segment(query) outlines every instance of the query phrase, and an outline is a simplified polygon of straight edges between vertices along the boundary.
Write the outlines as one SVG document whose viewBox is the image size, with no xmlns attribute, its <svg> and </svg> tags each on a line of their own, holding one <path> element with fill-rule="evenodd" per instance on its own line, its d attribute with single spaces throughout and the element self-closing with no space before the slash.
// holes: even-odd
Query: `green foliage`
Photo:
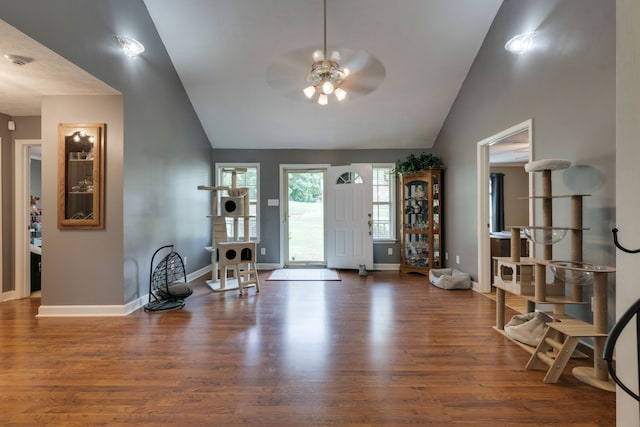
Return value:
<svg viewBox="0 0 640 427">
<path fill-rule="evenodd" d="M 322 175 L 317 173 L 296 173 L 294 174 L 289 174 L 289 196 L 290 200 L 298 202 L 316 202 L 322 200 Z"/>
<path fill-rule="evenodd" d="M 443 163 L 439 158 L 431 154 L 427 154 L 423 152 L 419 157 L 412 153 L 411 152 L 405 161 L 397 160 L 394 171 L 395 173 L 406 174 L 414 173 L 431 168 L 443 168 Z"/>
</svg>

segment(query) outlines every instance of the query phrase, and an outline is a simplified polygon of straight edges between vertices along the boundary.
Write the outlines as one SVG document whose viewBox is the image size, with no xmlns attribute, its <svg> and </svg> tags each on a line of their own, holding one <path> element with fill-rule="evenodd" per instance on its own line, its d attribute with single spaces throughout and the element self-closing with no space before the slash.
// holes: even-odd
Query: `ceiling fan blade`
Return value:
<svg viewBox="0 0 640 427">
<path fill-rule="evenodd" d="M 372 92 L 380 86 L 386 77 L 386 71 L 384 66 L 381 61 L 377 59 L 374 55 L 370 54 L 363 50 L 355 51 L 352 56 L 348 58 L 343 67 L 349 69 L 350 73 L 341 86 L 350 93 L 361 95 L 365 95 Z"/>
<path fill-rule="evenodd" d="M 317 49 L 309 48 L 303 48 L 290 51 L 279 57 L 275 62 L 268 66 L 266 73 L 266 78 L 268 85 L 278 92 L 291 92 L 302 91 L 308 84 L 306 78 L 311 69 L 313 62 L 313 52 Z"/>
</svg>

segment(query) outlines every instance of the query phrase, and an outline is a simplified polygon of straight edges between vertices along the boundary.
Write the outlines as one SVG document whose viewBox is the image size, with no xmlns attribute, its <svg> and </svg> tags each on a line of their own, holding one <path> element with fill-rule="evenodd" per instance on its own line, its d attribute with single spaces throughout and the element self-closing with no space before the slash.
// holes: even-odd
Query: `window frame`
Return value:
<svg viewBox="0 0 640 427">
<path fill-rule="evenodd" d="M 374 228 L 377 221 L 376 216 L 377 209 L 373 209 L 376 206 L 387 205 L 389 213 L 389 237 L 377 237 L 373 236 L 374 243 L 382 243 L 395 242 L 397 241 L 396 218 L 396 201 L 397 179 L 396 175 L 393 171 L 395 167 L 395 163 L 373 163 L 372 168 L 373 172 L 372 176 L 376 176 L 376 169 L 386 169 L 390 177 L 388 186 L 389 198 L 389 202 L 376 202 L 376 195 L 377 187 L 372 181 L 373 200 L 372 213 L 373 216 Z"/>
<path fill-rule="evenodd" d="M 222 186 L 222 173 L 223 169 L 241 168 L 256 169 L 256 186 L 255 190 L 256 198 L 254 203 L 249 199 L 250 206 L 255 205 L 255 228 L 256 236 L 249 236 L 250 241 L 260 242 L 260 163 L 245 163 L 226 162 L 222 163 L 215 163 L 215 186 Z"/>
</svg>

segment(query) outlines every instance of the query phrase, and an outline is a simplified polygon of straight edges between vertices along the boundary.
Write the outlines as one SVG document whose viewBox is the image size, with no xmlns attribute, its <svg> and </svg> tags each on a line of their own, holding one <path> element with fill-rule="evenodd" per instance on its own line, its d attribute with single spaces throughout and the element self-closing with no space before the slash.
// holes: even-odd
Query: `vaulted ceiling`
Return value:
<svg viewBox="0 0 640 427">
<path fill-rule="evenodd" d="M 323 0 L 143 0 L 212 145 L 216 148 L 320 148 L 331 149 L 354 148 L 428 148 L 432 146 L 501 4 L 502 0 L 326 0 L 326 40 L 330 51 L 351 52 L 363 52 L 376 58 L 378 68 L 348 75 L 351 90 L 346 100 L 340 103 L 331 98 L 329 105 L 322 106 L 305 98 L 302 92 L 313 61 L 312 53 L 323 46 Z M 7 67 L 17 67 L 10 63 L 0 65 L 3 80 L 10 75 L 15 84 L 0 86 L 0 112 L 11 115 L 33 114 L 39 95 L 84 92 L 108 93 L 113 90 L 99 82 L 83 86 L 92 77 L 68 63 L 69 73 L 53 54 L 27 81 Z M 4 36 L 11 28 L 0 21 L 0 48 L 7 44 Z M 367 87 L 366 94 L 357 92 L 358 85 Z"/>
<path fill-rule="evenodd" d="M 342 103 L 332 102 L 323 107 L 306 99 L 302 92 L 313 61 L 312 53 L 323 46 L 323 0 L 185 0 L 177 10 L 174 0 L 144 0 L 149 12 L 169 53 L 214 148 L 426 148 L 432 146 L 501 3 L 497 0 L 327 0 L 326 12 L 327 46 L 363 51 L 374 55 L 384 65 L 384 78 L 378 88 L 365 96 L 351 97 Z M 269 70 L 288 60 L 281 68 L 286 78 L 297 79 L 285 90 L 274 89 L 269 83 Z M 307 50 L 307 62 L 301 61 L 298 53 Z"/>
</svg>

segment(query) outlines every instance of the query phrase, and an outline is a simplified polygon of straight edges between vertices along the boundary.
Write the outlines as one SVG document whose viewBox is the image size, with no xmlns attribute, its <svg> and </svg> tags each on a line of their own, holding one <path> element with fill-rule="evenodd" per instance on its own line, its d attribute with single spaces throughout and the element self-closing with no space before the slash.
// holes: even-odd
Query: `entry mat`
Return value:
<svg viewBox="0 0 640 427">
<path fill-rule="evenodd" d="M 323 268 L 311 268 L 307 269 L 301 268 L 286 268 L 284 269 L 278 269 L 273 271 L 267 280 L 270 281 L 340 281 L 341 279 L 339 272 L 335 270 Z"/>
</svg>

